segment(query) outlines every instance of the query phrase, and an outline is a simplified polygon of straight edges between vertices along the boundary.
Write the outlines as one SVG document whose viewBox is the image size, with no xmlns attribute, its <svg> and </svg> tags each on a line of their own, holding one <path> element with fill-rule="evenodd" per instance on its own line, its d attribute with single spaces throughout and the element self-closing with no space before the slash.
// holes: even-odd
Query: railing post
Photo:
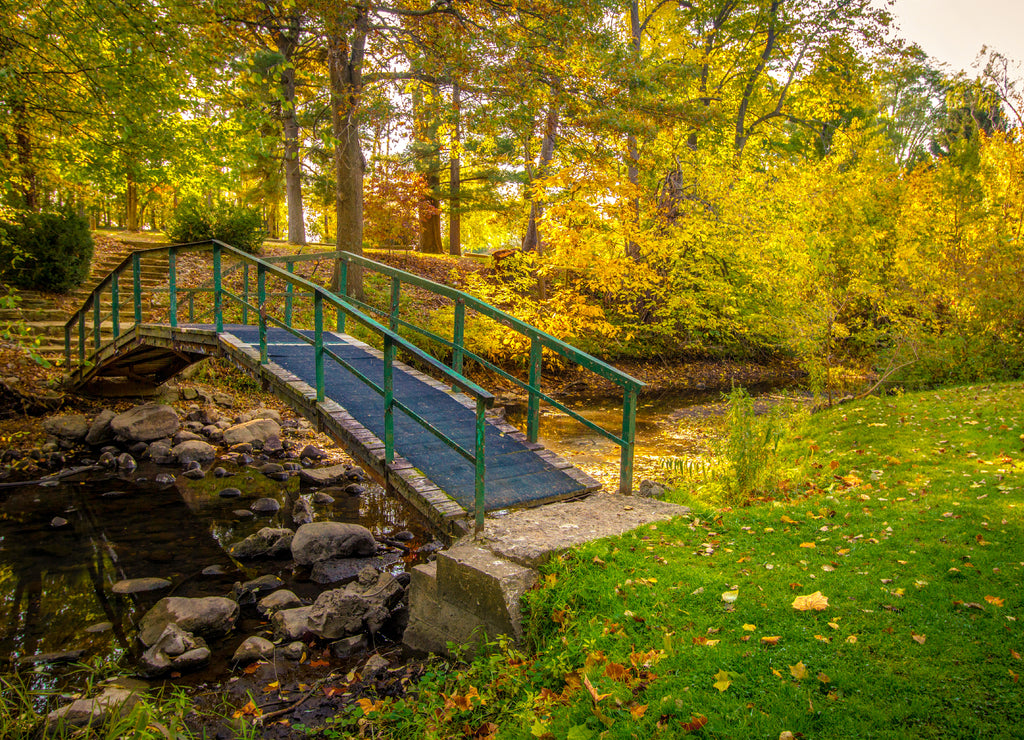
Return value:
<svg viewBox="0 0 1024 740">
<path fill-rule="evenodd" d="M 393 276 L 391 284 L 390 305 L 389 327 L 393 332 L 397 332 L 398 328 L 399 306 L 401 283 L 399 278 Z"/>
<path fill-rule="evenodd" d="M 84 307 L 79 313 L 78 330 L 79 360 L 80 364 L 84 364 L 85 358 L 85 310 Z"/>
<path fill-rule="evenodd" d="M 223 332 L 222 296 L 221 255 L 221 246 L 215 242 L 213 246 L 213 272 L 214 294 L 214 306 L 215 328 L 218 333 Z"/>
<path fill-rule="evenodd" d="M 285 309 L 285 323 L 287 327 L 292 328 L 293 300 L 293 285 L 289 282 L 286 286 Z M 294 261 L 287 261 L 286 266 L 287 270 L 290 274 L 294 274 Z"/>
<path fill-rule="evenodd" d="M 623 407 L 622 437 L 623 443 L 621 452 L 620 473 L 620 493 L 629 496 L 632 492 L 633 466 L 635 433 L 635 418 L 637 402 L 637 388 L 632 383 L 623 387 L 624 394 Z"/>
<path fill-rule="evenodd" d="M 98 291 L 93 294 L 93 315 L 94 327 L 93 331 L 94 335 L 94 349 L 99 349 L 101 341 L 101 323 L 100 310 L 101 306 L 100 301 L 100 294 Z"/>
<path fill-rule="evenodd" d="M 265 264 L 261 262 L 257 264 L 257 296 L 259 311 L 259 331 L 260 353 L 260 364 L 265 366 L 268 362 L 267 342 L 266 303 L 265 270 Z"/>
<path fill-rule="evenodd" d="M 65 370 L 70 373 L 71 361 L 71 329 L 70 324 L 66 324 L 64 328 L 65 348 Z"/>
<path fill-rule="evenodd" d="M 383 373 L 385 440 L 385 461 L 387 465 L 393 462 L 394 452 L 393 373 L 393 365 L 395 357 L 395 348 L 391 337 L 385 334 L 384 341 L 384 361 Z"/>
<path fill-rule="evenodd" d="M 142 306 L 141 283 L 141 273 L 140 256 L 137 251 L 132 254 L 133 284 L 134 319 L 136 326 L 142 322 Z"/>
<path fill-rule="evenodd" d="M 452 371 L 462 375 L 465 319 L 465 302 L 463 298 L 459 298 L 455 300 L 453 335 Z"/>
<path fill-rule="evenodd" d="M 112 322 L 113 337 L 116 339 L 120 333 L 119 313 L 120 309 L 119 300 L 119 272 L 115 270 L 112 274 L 111 288 Z"/>
<path fill-rule="evenodd" d="M 527 416 L 527 437 L 530 443 L 536 443 L 539 436 L 539 410 L 540 398 L 539 394 L 542 370 L 542 345 L 538 336 L 531 334 L 531 340 L 529 362 L 529 389 Z"/>
<path fill-rule="evenodd" d="M 343 258 L 340 259 L 340 266 L 338 295 L 347 298 L 347 274 L 348 262 Z M 346 327 L 346 315 L 340 308 L 337 313 L 336 328 L 337 332 L 344 332 Z"/>
<path fill-rule="evenodd" d="M 177 298 L 176 275 L 176 250 L 173 246 L 169 249 L 168 256 L 169 305 L 169 323 L 172 328 L 177 328 Z"/>
<path fill-rule="evenodd" d="M 195 295 L 195 291 L 190 291 L 188 298 L 188 314 L 190 323 L 194 322 L 195 311 L 194 309 Z"/>
<path fill-rule="evenodd" d="M 485 446 L 485 434 L 486 426 L 484 401 L 478 398 L 476 402 L 476 426 L 474 459 L 475 463 L 475 474 L 474 478 L 475 488 L 475 531 L 477 535 L 481 534 L 484 528 L 485 502 L 485 475 L 486 469 Z"/>
<path fill-rule="evenodd" d="M 316 395 L 318 403 L 322 403 L 325 397 L 324 380 L 324 354 L 323 331 L 323 308 L 321 295 L 318 291 L 314 296 L 314 321 L 315 339 L 314 343 L 315 361 Z"/>
<path fill-rule="evenodd" d="M 246 261 L 243 265 L 243 275 L 242 298 L 243 302 L 242 307 L 242 317 L 241 321 L 243 325 L 248 325 L 248 319 L 249 287 L 249 265 Z"/>
</svg>

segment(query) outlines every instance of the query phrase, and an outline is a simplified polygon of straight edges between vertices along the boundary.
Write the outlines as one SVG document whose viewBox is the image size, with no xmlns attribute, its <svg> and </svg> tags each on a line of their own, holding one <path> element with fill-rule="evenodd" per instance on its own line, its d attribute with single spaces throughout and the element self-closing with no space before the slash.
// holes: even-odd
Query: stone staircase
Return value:
<svg viewBox="0 0 1024 740">
<path fill-rule="evenodd" d="M 27 336 L 36 343 L 32 350 L 45 357 L 63 356 L 64 350 L 64 325 L 73 311 L 80 307 L 97 285 L 135 249 L 158 246 L 156 243 L 127 240 L 104 239 L 97 242 L 89 275 L 79 288 L 67 294 L 55 294 L 26 290 L 17 291 L 19 299 L 16 309 L 0 308 L 0 324 L 20 324 Z M 165 285 L 167 280 L 166 272 L 159 268 L 142 265 L 141 276 L 143 289 Z M 134 311 L 131 301 L 130 276 L 126 291 L 123 281 L 120 316 L 122 325 L 130 325 L 134 320 Z M 110 314 L 110 298 L 109 294 L 101 303 L 104 315 Z"/>
</svg>

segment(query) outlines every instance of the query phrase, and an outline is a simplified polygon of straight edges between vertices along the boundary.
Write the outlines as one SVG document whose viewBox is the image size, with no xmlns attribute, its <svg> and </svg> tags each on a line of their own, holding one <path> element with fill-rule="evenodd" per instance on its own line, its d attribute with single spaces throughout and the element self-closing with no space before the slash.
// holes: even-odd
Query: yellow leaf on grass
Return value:
<svg viewBox="0 0 1024 740">
<path fill-rule="evenodd" d="M 596 704 L 611 695 L 611 693 L 599 694 L 594 687 L 587 676 L 584 673 L 583 682 L 595 703 Z"/>
<path fill-rule="evenodd" d="M 987 595 L 984 597 L 985 601 L 998 607 L 1004 606 L 1005 600 L 1004 598 Z"/>
<path fill-rule="evenodd" d="M 812 594 L 799 596 L 795 598 L 792 605 L 794 609 L 801 611 L 815 610 L 820 611 L 828 607 L 828 599 L 819 591 Z"/>
<path fill-rule="evenodd" d="M 621 664 L 615 663 L 609 663 L 606 667 L 603 675 L 615 681 L 627 681 L 631 676 L 629 669 Z"/>
<path fill-rule="evenodd" d="M 831 680 L 829 676 L 823 672 L 819 672 L 816 677 L 817 677 L 818 681 L 824 684 L 828 684 Z"/>
<path fill-rule="evenodd" d="M 795 665 L 789 666 L 790 673 L 797 681 L 802 680 L 808 676 L 808 672 L 804 664 L 800 661 Z"/>
<path fill-rule="evenodd" d="M 857 643 L 858 639 L 856 635 L 850 635 L 844 640 L 848 643 L 853 644 Z"/>
<path fill-rule="evenodd" d="M 722 593 L 721 598 L 723 602 L 730 603 L 734 603 L 738 598 L 739 590 L 732 590 Z"/>
<path fill-rule="evenodd" d="M 717 689 L 721 692 L 723 692 L 727 690 L 731 684 L 731 679 L 728 673 L 723 670 L 719 670 L 715 675 L 716 680 L 713 685 Z"/>
<path fill-rule="evenodd" d="M 356 701 L 363 711 L 364 715 L 368 715 L 375 712 L 379 711 L 383 705 L 383 701 L 374 701 L 368 698 L 361 698 Z"/>
<path fill-rule="evenodd" d="M 799 522 L 798 521 L 793 519 L 786 515 L 781 516 L 781 521 L 788 524 L 798 524 Z"/>
<path fill-rule="evenodd" d="M 637 720 L 641 719 L 647 711 L 648 705 L 644 704 L 646 705 L 641 705 L 630 708 L 630 712 L 632 719 Z"/>
<path fill-rule="evenodd" d="M 772 646 L 777 645 L 781 638 L 781 636 L 764 636 L 760 638 L 760 643 Z"/>
<path fill-rule="evenodd" d="M 746 631 L 754 631 L 756 630 L 756 626 L 752 624 L 745 624 L 741 627 Z"/>
<path fill-rule="evenodd" d="M 912 639 L 919 644 L 923 645 L 926 641 L 926 635 L 911 633 Z"/>
<path fill-rule="evenodd" d="M 812 542 L 804 542 L 799 545 L 800 548 L 808 548 L 812 549 L 816 548 L 816 543 Z"/>
<path fill-rule="evenodd" d="M 816 634 L 815 636 L 814 634 L 815 639 L 822 642 L 827 642 L 825 643 L 831 642 L 831 638 L 821 635 Z"/>
</svg>

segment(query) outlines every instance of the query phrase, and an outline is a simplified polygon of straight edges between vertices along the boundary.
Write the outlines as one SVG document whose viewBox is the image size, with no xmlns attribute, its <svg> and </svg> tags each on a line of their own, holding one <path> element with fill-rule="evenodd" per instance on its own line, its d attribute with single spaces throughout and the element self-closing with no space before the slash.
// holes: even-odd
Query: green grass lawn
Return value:
<svg viewBox="0 0 1024 740">
<path fill-rule="evenodd" d="M 367 702 L 323 732 L 328 738 L 360 731 L 373 737 L 621 738 L 680 737 L 832 738 L 919 737 L 1020 737 L 1024 731 L 1024 706 L 1018 675 L 1024 667 L 1021 617 L 1024 558 L 1022 474 L 1024 470 L 1024 385 L 979 386 L 855 402 L 811 417 L 782 443 L 778 464 L 785 481 L 777 499 L 729 511 L 695 504 L 691 515 L 572 551 L 546 568 L 543 588 L 528 593 L 529 641 L 522 653 L 502 645 L 470 664 L 438 667 L 407 699 Z M 819 592 L 828 602 L 821 611 L 794 609 L 795 599 Z"/>
</svg>

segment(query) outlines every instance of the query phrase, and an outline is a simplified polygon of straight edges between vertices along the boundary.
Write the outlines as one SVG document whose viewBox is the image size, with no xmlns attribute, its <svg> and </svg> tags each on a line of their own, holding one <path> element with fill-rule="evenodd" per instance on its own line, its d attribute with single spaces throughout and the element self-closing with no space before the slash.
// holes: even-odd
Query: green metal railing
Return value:
<svg viewBox="0 0 1024 740">
<path fill-rule="evenodd" d="M 325 399 L 325 358 L 336 362 L 384 399 L 385 461 L 389 465 L 394 459 L 394 410 L 399 409 L 449 446 L 474 466 L 474 512 L 477 532 L 483 529 L 485 505 L 485 410 L 493 404 L 493 395 L 459 373 L 455 372 L 392 330 L 378 323 L 329 290 L 266 261 L 254 257 L 215 240 L 135 251 L 111 272 L 92 292 L 83 305 L 65 324 L 65 353 L 68 369 L 72 362 L 72 335 L 77 326 L 77 354 L 80 365 L 86 362 L 87 318 L 91 313 L 93 350 L 99 350 L 103 341 L 103 298 L 110 293 L 110 333 L 112 340 L 120 336 L 120 281 L 122 275 L 131 267 L 135 324 L 142 323 L 141 259 L 167 254 L 167 288 L 149 290 L 155 293 L 167 292 L 169 296 L 167 321 L 173 328 L 178 325 L 178 292 L 191 292 L 190 304 L 198 291 L 177 286 L 177 257 L 182 251 L 212 248 L 213 258 L 212 273 L 213 320 L 217 332 L 223 331 L 225 298 L 258 318 L 261 365 L 268 362 L 266 331 L 269 325 L 279 326 L 314 348 L 316 400 L 321 404 Z M 464 392 L 475 400 L 475 445 L 471 451 L 450 438 L 404 403 L 394 397 L 394 366 L 397 348 L 402 350 L 441 375 L 447 383 Z M 384 362 L 382 384 L 377 384 L 324 345 L 323 313 L 325 305 L 335 311 L 340 326 L 350 319 L 377 335 L 383 343 Z M 292 307 L 297 292 L 312 298 L 314 311 L 313 337 L 291 327 Z M 284 320 L 269 315 L 266 285 L 268 276 L 285 282 L 286 307 Z M 225 289 L 223 263 L 225 254 L 244 266 L 245 279 L 243 297 Z M 249 271 L 256 270 L 256 304 L 249 301 Z M 194 306 L 190 305 L 189 314 L 194 317 Z"/>
</svg>

